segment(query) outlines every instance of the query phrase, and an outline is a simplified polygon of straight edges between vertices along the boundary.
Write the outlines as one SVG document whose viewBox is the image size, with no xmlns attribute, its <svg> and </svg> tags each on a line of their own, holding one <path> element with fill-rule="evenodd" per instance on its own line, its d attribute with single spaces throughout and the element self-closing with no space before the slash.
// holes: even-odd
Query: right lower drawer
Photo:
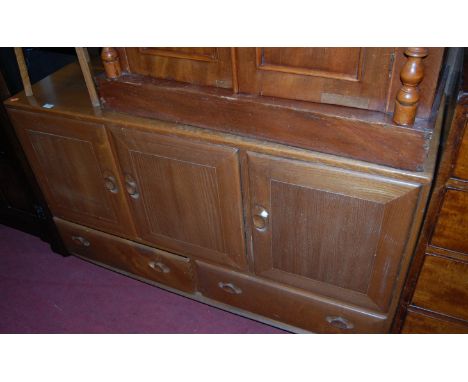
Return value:
<svg viewBox="0 0 468 382">
<path fill-rule="evenodd" d="M 468 263 L 441 257 L 430 255 L 426 255 L 414 294 L 412 303 L 417 306 L 437 312 L 449 315 L 453 317 L 468 320 Z"/>
<path fill-rule="evenodd" d="M 198 289 L 204 296 L 239 308 L 260 315 L 317 333 L 380 333 L 386 331 L 387 322 L 386 317 L 369 313 L 346 307 L 327 299 L 313 296 L 307 293 L 262 279 L 197 261 L 198 277 Z"/>
<path fill-rule="evenodd" d="M 468 192 L 450 189 L 445 194 L 434 232 L 431 243 L 436 246 L 468 254 Z"/>
<path fill-rule="evenodd" d="M 191 262 L 188 258 L 172 254 L 123 239 L 56 218 L 54 218 L 65 245 L 70 252 L 99 262 L 155 282 L 161 283 L 186 292 L 194 292 L 194 285 Z"/>
</svg>

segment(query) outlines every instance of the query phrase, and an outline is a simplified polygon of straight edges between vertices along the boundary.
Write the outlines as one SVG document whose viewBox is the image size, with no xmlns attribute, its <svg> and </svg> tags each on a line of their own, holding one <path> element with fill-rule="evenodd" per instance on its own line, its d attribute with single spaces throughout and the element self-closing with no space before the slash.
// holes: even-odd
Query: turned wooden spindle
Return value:
<svg viewBox="0 0 468 382">
<path fill-rule="evenodd" d="M 107 78 L 114 79 L 118 78 L 121 74 L 121 69 L 120 62 L 117 50 L 114 48 L 106 47 L 102 49 L 101 57 Z"/>
<path fill-rule="evenodd" d="M 404 53 L 408 57 L 407 61 L 401 71 L 400 75 L 402 86 L 397 94 L 393 119 L 396 124 L 406 126 L 412 125 L 415 120 L 418 104 L 420 97 L 420 91 L 418 87 L 424 77 L 424 65 L 422 61 L 428 54 L 428 48 L 407 48 Z"/>
</svg>

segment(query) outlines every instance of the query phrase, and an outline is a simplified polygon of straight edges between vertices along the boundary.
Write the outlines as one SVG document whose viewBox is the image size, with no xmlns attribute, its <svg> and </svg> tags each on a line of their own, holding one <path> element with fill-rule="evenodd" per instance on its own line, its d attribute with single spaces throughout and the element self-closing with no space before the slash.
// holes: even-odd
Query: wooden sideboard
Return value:
<svg viewBox="0 0 468 382">
<path fill-rule="evenodd" d="M 325 333 L 389 333 L 421 225 L 432 182 L 440 132 L 445 113 L 444 83 L 453 71 L 449 64 L 442 65 L 443 49 L 404 50 L 400 49 L 296 49 L 296 54 L 287 49 L 161 48 L 104 49 L 103 55 L 107 76 L 97 77 L 103 108 L 91 108 L 78 66 L 72 64 L 34 86 L 34 98 L 20 93 L 6 102 L 11 120 L 49 205 L 69 252 L 136 278 L 207 303 L 292 330 Z M 389 111 L 401 89 L 421 100 L 399 104 L 394 115 Z M 404 126 L 394 121 L 412 114 L 417 118 Z M 425 81 L 418 74 L 425 59 L 429 64 Z M 369 101 L 350 105 L 359 95 Z M 417 76 L 403 74 L 412 67 Z M 395 80 L 401 68 L 403 83 Z"/>
</svg>

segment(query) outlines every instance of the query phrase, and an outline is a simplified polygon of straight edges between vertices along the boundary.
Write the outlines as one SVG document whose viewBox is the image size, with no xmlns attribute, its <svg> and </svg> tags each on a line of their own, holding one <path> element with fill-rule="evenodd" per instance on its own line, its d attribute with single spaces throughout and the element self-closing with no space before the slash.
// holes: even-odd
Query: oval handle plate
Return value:
<svg viewBox="0 0 468 382">
<path fill-rule="evenodd" d="M 148 264 L 151 268 L 159 272 L 164 273 L 169 273 L 171 269 L 161 262 L 150 261 Z"/>
<path fill-rule="evenodd" d="M 238 287 L 231 283 L 219 282 L 218 285 L 222 290 L 228 293 L 233 294 L 241 294 L 242 292 L 242 290 Z"/>
<path fill-rule="evenodd" d="M 253 216 L 253 224 L 255 228 L 259 231 L 265 231 L 267 228 L 269 216 L 268 212 L 264 207 L 257 205 L 254 207 Z"/>
<path fill-rule="evenodd" d="M 118 192 L 118 188 L 116 184 L 116 181 L 114 177 L 110 175 L 111 176 L 108 176 L 104 177 L 104 182 L 105 188 L 109 191 L 113 193 L 117 193 Z"/>
<path fill-rule="evenodd" d="M 139 198 L 139 194 L 136 181 L 134 180 L 132 176 L 127 174 L 125 177 L 125 184 L 127 193 L 134 199 L 138 199 Z"/>
<path fill-rule="evenodd" d="M 342 317 L 338 316 L 326 316 L 326 321 L 333 326 L 340 329 L 351 329 L 354 327 L 353 323 L 346 319 Z"/>
<path fill-rule="evenodd" d="M 90 246 L 90 242 L 88 240 L 81 236 L 72 236 L 72 239 L 74 243 L 81 246 L 88 247 Z"/>
</svg>

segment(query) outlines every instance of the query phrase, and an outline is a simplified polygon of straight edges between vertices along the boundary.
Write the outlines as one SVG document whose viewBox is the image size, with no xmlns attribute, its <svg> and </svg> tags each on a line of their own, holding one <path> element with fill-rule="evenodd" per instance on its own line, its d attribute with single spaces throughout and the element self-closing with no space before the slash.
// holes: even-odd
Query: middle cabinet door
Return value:
<svg viewBox="0 0 468 382">
<path fill-rule="evenodd" d="M 203 259 L 241 269 L 246 267 L 238 150 L 234 148 L 198 142 L 115 126 L 111 126 L 110 130 L 115 142 L 127 192 L 134 215 L 139 236 L 144 241 L 170 251 Z"/>
</svg>

